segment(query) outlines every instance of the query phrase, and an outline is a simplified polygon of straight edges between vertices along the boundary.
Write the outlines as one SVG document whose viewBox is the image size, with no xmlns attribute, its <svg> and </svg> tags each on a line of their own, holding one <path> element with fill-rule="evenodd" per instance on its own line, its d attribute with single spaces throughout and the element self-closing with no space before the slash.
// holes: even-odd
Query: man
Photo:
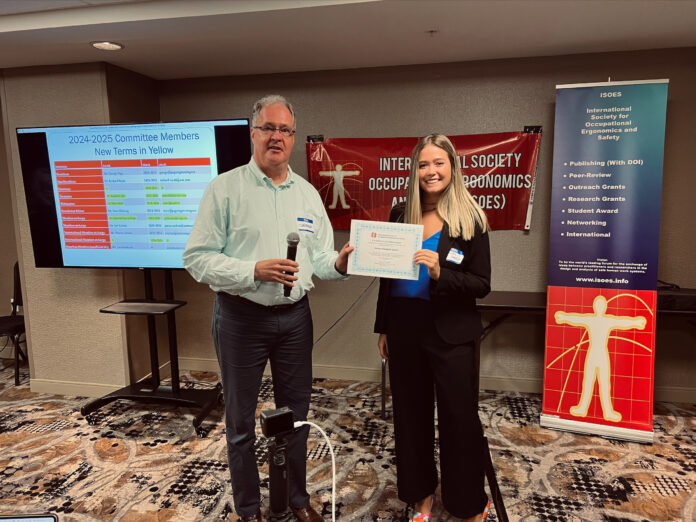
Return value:
<svg viewBox="0 0 696 522">
<path fill-rule="evenodd" d="M 332 229 L 318 192 L 288 166 L 294 139 L 296 121 L 291 104 L 280 95 L 269 95 L 255 102 L 251 116 L 253 156 L 248 164 L 220 175 L 210 183 L 202 198 L 197 219 L 183 255 L 185 267 L 197 281 L 207 283 L 216 293 L 212 333 L 220 367 L 225 401 L 226 435 L 235 509 L 242 520 L 261 520 L 259 478 L 254 451 L 255 433 L 255 411 L 265 364 L 270 358 L 276 407 L 290 407 L 296 420 L 306 420 L 310 401 L 312 376 L 312 318 L 306 294 L 313 288 L 312 274 L 324 279 L 337 279 L 346 274 L 348 254 L 354 249 L 346 244 L 339 254 L 334 251 Z M 289 439 L 288 452 L 290 488 L 289 505 L 300 521 L 321 521 L 319 514 L 311 507 L 306 487 L 306 446 L 308 427 L 304 426 Z M 286 259 L 288 233 L 300 235 L 296 261 Z M 289 297 L 284 296 L 284 287 L 292 288 Z"/>
</svg>

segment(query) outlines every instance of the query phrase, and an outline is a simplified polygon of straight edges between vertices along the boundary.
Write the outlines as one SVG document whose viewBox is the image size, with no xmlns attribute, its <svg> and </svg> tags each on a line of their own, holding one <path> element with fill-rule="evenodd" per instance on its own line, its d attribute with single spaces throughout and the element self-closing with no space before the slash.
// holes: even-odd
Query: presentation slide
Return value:
<svg viewBox="0 0 696 522">
<path fill-rule="evenodd" d="M 64 266 L 138 266 L 139 254 L 148 259 L 146 266 L 182 267 L 181 255 L 195 220 L 200 200 L 207 185 L 218 173 L 216 150 L 215 127 L 230 125 L 247 125 L 247 120 L 31 129 L 32 132 L 43 131 L 46 138 Z"/>
</svg>

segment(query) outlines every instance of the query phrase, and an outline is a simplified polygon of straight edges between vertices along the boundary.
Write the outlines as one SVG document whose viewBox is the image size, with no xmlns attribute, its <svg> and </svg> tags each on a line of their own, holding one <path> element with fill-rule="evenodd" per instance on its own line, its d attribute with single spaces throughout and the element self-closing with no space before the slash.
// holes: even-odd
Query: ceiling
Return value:
<svg viewBox="0 0 696 522">
<path fill-rule="evenodd" d="M 156 79 L 164 79 L 340 69 L 400 65 L 696 46 L 696 0 L 115 0 L 0 0 L 0 68 L 105 61 Z M 119 52 L 98 51 L 88 44 L 97 40 L 113 40 L 126 46 Z"/>
</svg>

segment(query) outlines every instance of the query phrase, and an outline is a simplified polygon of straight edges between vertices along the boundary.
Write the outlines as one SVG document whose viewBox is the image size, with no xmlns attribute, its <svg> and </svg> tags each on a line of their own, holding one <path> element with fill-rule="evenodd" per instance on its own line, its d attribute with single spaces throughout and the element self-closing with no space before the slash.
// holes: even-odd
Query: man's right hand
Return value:
<svg viewBox="0 0 696 522">
<path fill-rule="evenodd" d="M 295 261 L 287 259 L 269 259 L 260 261 L 255 264 L 254 273 L 254 279 L 260 281 L 277 282 L 292 287 L 294 282 L 299 278 L 293 274 L 299 271 L 299 264 Z"/>
</svg>

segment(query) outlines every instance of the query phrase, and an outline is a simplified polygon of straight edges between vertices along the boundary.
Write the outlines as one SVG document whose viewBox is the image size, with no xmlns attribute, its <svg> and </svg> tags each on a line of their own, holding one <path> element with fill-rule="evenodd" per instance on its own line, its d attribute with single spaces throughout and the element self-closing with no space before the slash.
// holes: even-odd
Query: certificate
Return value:
<svg viewBox="0 0 696 522">
<path fill-rule="evenodd" d="M 351 220 L 350 243 L 354 248 L 348 259 L 347 273 L 357 275 L 418 280 L 420 265 L 414 263 L 413 258 L 416 251 L 422 248 L 423 225 L 357 220 Z"/>
</svg>

